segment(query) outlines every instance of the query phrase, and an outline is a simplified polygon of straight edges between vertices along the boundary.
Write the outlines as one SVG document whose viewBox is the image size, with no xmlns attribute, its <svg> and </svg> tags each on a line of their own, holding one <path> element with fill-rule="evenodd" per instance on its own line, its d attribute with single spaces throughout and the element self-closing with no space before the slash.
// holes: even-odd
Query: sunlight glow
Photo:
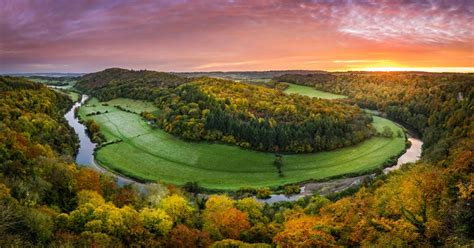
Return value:
<svg viewBox="0 0 474 248">
<path fill-rule="evenodd" d="M 388 71 L 386 72 L 393 71 L 414 71 L 435 72 L 449 72 L 470 73 L 474 73 L 474 67 L 403 67 L 389 66 L 387 67 L 371 67 L 356 69 L 354 70 L 367 71 Z"/>
</svg>

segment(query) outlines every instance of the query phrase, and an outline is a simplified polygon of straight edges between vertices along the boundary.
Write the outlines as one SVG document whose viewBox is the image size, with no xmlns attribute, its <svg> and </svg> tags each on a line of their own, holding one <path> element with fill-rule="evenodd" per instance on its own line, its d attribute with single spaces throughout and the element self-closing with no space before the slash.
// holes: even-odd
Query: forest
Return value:
<svg viewBox="0 0 474 248">
<path fill-rule="evenodd" d="M 76 84 L 76 88 L 84 93 L 91 94 L 103 101 L 105 101 L 120 97 L 126 97 L 134 99 L 147 100 L 153 101 L 163 93 L 163 89 L 174 87 L 189 81 L 189 79 L 171 74 L 167 73 L 143 70 L 137 71 L 118 68 L 110 68 L 103 71 L 87 74 L 81 77 Z"/>
<path fill-rule="evenodd" d="M 19 247 L 248 247 L 329 247 L 346 246 L 405 247 L 470 246 L 474 235 L 473 166 L 474 128 L 473 107 L 474 101 L 473 76 L 469 74 L 430 74 L 424 75 L 397 73 L 335 74 L 330 80 L 312 79 L 312 75 L 301 76 L 287 75 L 275 80 L 315 86 L 319 89 L 350 96 L 349 102 L 385 112 L 390 117 L 404 122 L 422 135 L 426 147 L 421 162 L 404 166 L 401 170 L 368 181 L 353 194 L 324 197 L 316 195 L 303 198 L 297 201 L 268 205 L 247 197 L 235 198 L 224 195 L 201 195 L 198 185 L 192 184 L 179 188 L 172 185 L 151 184 L 144 193 L 130 186 L 118 186 L 112 178 L 95 171 L 75 165 L 73 159 L 78 140 L 62 116 L 73 103 L 67 96 L 30 81 L 11 77 L 0 77 L 0 238 L 0 247 Z M 177 88 L 175 100 L 192 90 L 200 89 L 207 93 L 196 96 L 204 99 L 210 96 L 217 101 L 226 94 L 225 89 L 183 85 Z M 105 99 L 122 94 L 118 83 L 115 91 L 99 90 Z M 274 119 L 299 116 L 275 115 Z M 237 105 L 236 110 L 248 110 L 252 109 Z"/>
<path fill-rule="evenodd" d="M 209 78 L 201 78 L 176 88 L 171 92 L 156 100 L 158 107 L 162 110 L 157 119 L 159 126 L 166 131 L 189 140 L 195 140 L 220 141 L 262 151 L 279 152 L 290 152 L 294 153 L 330 150 L 356 144 L 375 134 L 375 130 L 371 125 L 371 117 L 358 108 L 346 104 L 296 95 L 287 95 L 278 90 L 225 80 Z"/>
<path fill-rule="evenodd" d="M 472 125 L 470 118 L 473 114 L 472 105 L 466 104 L 471 96 L 469 95 L 474 85 L 474 74 L 431 73 L 387 72 L 360 73 L 349 72 L 345 73 L 296 75 L 285 75 L 275 78 L 275 81 L 288 82 L 315 87 L 317 89 L 350 96 L 350 98 L 345 100 L 361 107 L 381 111 L 385 113 L 387 117 L 402 123 L 418 133 L 424 140 L 424 152 L 433 160 L 444 158 L 449 154 L 449 149 L 459 137 L 468 136 L 467 130 L 463 127 Z"/>
</svg>

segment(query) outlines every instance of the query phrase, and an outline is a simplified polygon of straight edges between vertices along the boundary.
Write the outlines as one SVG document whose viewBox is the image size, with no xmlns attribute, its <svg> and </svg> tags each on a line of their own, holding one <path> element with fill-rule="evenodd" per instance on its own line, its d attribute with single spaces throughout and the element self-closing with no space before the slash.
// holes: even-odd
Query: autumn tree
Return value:
<svg viewBox="0 0 474 248">
<path fill-rule="evenodd" d="M 115 195 L 113 201 L 115 205 L 121 207 L 125 205 L 135 205 L 137 204 L 139 200 L 139 196 L 137 191 L 131 186 L 133 185 L 126 185 L 118 190 L 118 191 Z"/>
<path fill-rule="evenodd" d="M 171 229 L 173 226 L 173 221 L 171 217 L 163 210 L 158 208 L 154 209 L 146 208 L 140 211 L 140 216 L 144 224 L 145 229 L 146 228 L 157 235 L 162 236 L 166 235 Z"/>
<path fill-rule="evenodd" d="M 215 240 L 220 240 L 224 238 L 238 239 L 242 231 L 250 228 L 250 225 L 247 214 L 239 210 L 234 207 L 234 202 L 226 196 L 220 196 L 212 195 L 206 203 L 206 208 L 203 213 L 203 222 L 204 220 L 203 229 L 208 232 Z"/>
<path fill-rule="evenodd" d="M 82 167 L 84 168 L 80 168 L 75 176 L 76 185 L 76 189 L 77 191 L 84 190 L 92 190 L 97 192 L 102 195 L 102 189 L 101 185 L 100 174 L 96 171 L 92 169 Z"/>
<path fill-rule="evenodd" d="M 197 229 L 190 228 L 181 224 L 179 224 L 171 230 L 169 234 L 169 238 L 167 243 L 169 247 L 183 248 L 194 247 L 202 248 L 207 247 L 211 244 L 211 240 L 209 234 L 201 231 Z"/>
<path fill-rule="evenodd" d="M 287 221 L 284 225 L 284 230 L 276 235 L 273 240 L 279 247 L 336 247 L 336 242 L 335 238 L 331 234 L 332 230 L 331 226 L 326 224 L 324 219 L 321 219 L 317 217 L 308 216 L 304 216 L 299 218 Z"/>
<path fill-rule="evenodd" d="M 178 195 L 174 194 L 165 198 L 160 202 L 159 207 L 165 211 L 171 218 L 175 224 L 185 224 L 192 225 L 194 222 L 194 210 L 193 208 L 186 199 Z"/>
</svg>

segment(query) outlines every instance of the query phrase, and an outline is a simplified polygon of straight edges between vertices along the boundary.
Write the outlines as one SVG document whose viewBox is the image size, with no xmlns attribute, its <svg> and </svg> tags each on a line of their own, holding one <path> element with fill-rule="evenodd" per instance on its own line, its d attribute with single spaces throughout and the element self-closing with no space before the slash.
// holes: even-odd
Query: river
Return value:
<svg viewBox="0 0 474 248">
<path fill-rule="evenodd" d="M 80 146 L 77 153 L 76 158 L 76 163 L 80 166 L 85 166 L 90 167 L 100 172 L 109 174 L 117 178 L 117 184 L 122 186 L 126 184 L 135 184 L 140 188 L 142 188 L 144 184 L 137 182 L 134 180 L 109 171 L 102 167 L 98 165 L 94 158 L 94 149 L 96 148 L 96 144 L 92 142 L 86 132 L 86 128 L 83 124 L 79 122 L 79 118 L 75 116 L 74 112 L 77 109 L 88 100 L 88 96 L 83 94 L 80 101 L 75 103 L 73 106 L 64 116 L 68 123 L 74 130 L 78 136 L 80 141 Z"/>
<path fill-rule="evenodd" d="M 74 111 L 87 101 L 88 97 L 87 95 L 83 95 L 80 101 L 75 103 L 71 109 L 64 116 L 68 122 L 69 125 L 74 129 L 80 140 L 80 146 L 76 158 L 76 163 L 81 166 L 87 166 L 95 169 L 103 173 L 106 173 L 117 178 L 117 185 L 133 184 L 142 190 L 145 184 L 144 184 L 110 171 L 98 165 L 94 158 L 94 149 L 96 148 L 96 144 L 91 141 L 86 132 L 85 126 L 79 122 L 79 118 L 74 115 Z M 320 182 L 308 183 L 301 185 L 301 192 L 298 194 L 290 196 L 289 197 L 283 194 L 272 194 L 269 199 L 259 200 L 263 202 L 272 203 L 282 201 L 293 201 L 305 196 L 317 193 L 324 195 L 331 193 L 339 192 L 358 185 L 367 177 L 375 176 L 373 174 L 369 174 L 356 177 L 344 178 L 331 180 L 324 182 Z M 418 161 L 421 155 L 423 142 L 420 140 L 410 136 L 408 138 L 411 144 L 411 145 L 398 160 L 396 165 L 384 169 L 385 174 L 389 173 L 400 168 L 401 165 Z"/>
</svg>

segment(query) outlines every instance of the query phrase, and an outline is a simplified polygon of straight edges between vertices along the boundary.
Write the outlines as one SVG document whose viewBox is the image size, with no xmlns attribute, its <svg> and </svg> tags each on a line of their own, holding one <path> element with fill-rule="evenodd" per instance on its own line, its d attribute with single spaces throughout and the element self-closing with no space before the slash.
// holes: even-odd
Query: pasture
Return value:
<svg viewBox="0 0 474 248">
<path fill-rule="evenodd" d="M 79 100 L 80 94 L 74 91 L 68 90 L 57 88 L 52 88 L 54 91 L 64 94 L 68 95 L 73 102 L 77 102 Z"/>
<path fill-rule="evenodd" d="M 290 94 L 298 94 L 313 97 L 325 99 L 331 99 L 329 100 L 336 99 L 347 98 L 347 96 L 335 94 L 327 92 L 316 90 L 316 89 L 312 87 L 299 85 L 289 83 L 285 83 L 288 85 L 288 88 L 284 90 L 285 93 Z"/>
<path fill-rule="evenodd" d="M 357 145 L 332 151 L 309 154 L 283 155 L 283 177 L 279 176 L 273 164 L 275 157 L 273 153 L 265 153 L 242 149 L 234 146 L 201 142 L 197 143 L 183 141 L 157 128 L 153 128 L 137 114 L 143 111 L 153 112 L 157 110 L 152 103 L 126 99 L 115 99 L 104 104 L 93 98 L 85 105 L 80 108 L 80 115 L 82 119 L 94 119 L 101 127 L 101 131 L 106 137 L 108 141 L 115 140 L 122 140 L 121 142 L 105 146 L 97 151 L 96 160 L 103 166 L 127 176 L 143 180 L 177 184 L 182 185 L 187 182 L 196 181 L 202 186 L 211 189 L 234 190 L 243 187 L 252 187 L 256 188 L 266 186 L 275 187 L 283 184 L 294 183 L 311 179 L 323 179 L 348 174 L 366 172 L 380 167 L 385 161 L 403 151 L 405 146 L 405 137 L 395 137 L 391 138 L 377 137 L 371 138 Z M 374 125 L 380 130 L 385 126 L 389 126 L 395 134 L 401 129 L 389 120 L 374 116 Z M 127 112 L 114 107 L 117 104 L 136 113 Z M 86 116 L 87 114 L 98 111 L 103 114 Z"/>
</svg>

